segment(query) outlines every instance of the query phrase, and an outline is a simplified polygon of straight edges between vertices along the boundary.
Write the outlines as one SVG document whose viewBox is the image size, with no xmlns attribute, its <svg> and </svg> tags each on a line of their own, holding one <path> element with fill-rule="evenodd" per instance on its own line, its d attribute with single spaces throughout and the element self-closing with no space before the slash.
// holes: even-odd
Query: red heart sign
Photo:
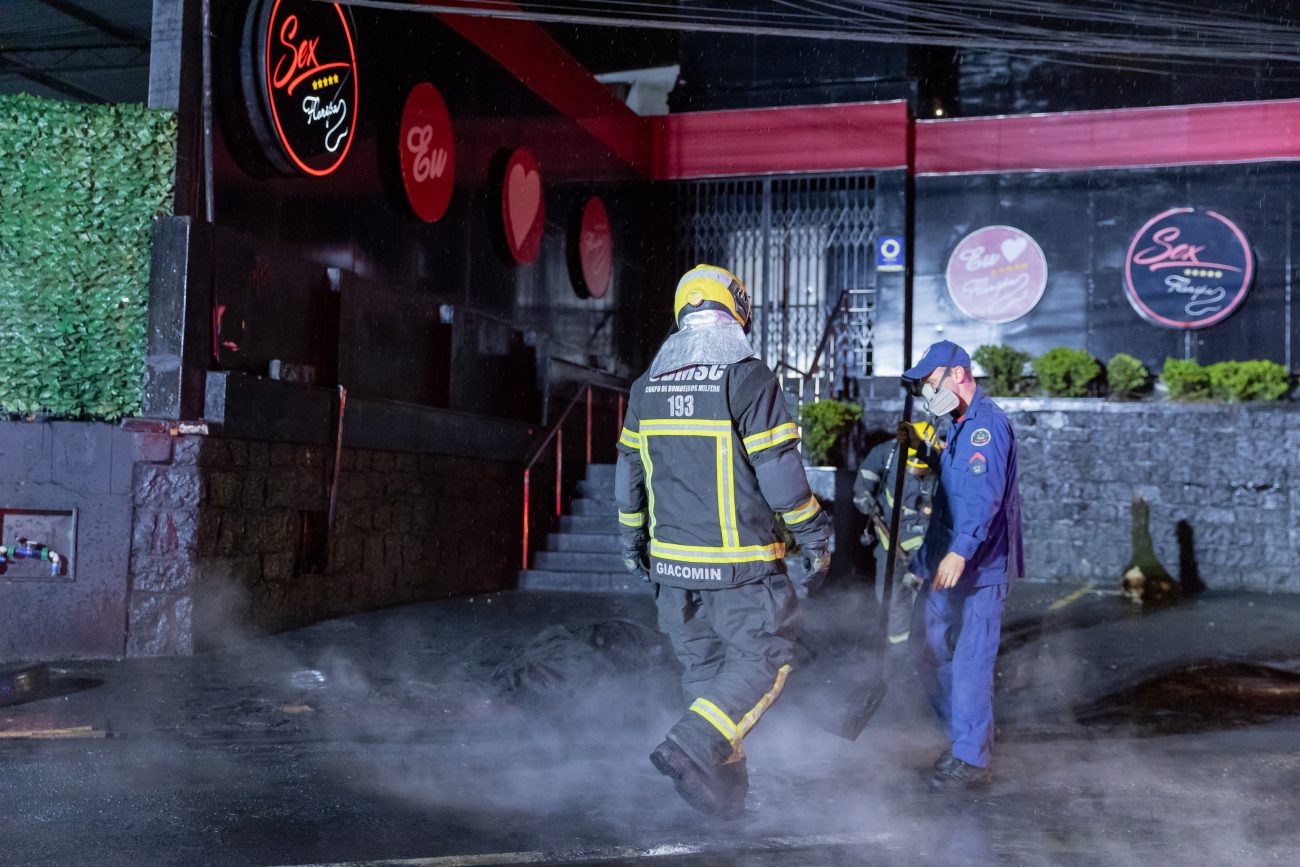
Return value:
<svg viewBox="0 0 1300 867">
<path fill-rule="evenodd" d="M 531 263 L 538 255 L 545 222 L 545 212 L 541 177 L 535 159 L 527 149 L 518 149 L 511 156 L 506 166 L 502 192 L 502 213 L 506 237 L 512 256 L 521 264 Z"/>
</svg>

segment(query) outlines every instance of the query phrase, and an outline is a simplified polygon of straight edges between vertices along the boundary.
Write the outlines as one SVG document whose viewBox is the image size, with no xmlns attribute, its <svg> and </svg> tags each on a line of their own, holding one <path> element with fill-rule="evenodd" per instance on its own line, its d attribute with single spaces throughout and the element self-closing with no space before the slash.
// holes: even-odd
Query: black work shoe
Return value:
<svg viewBox="0 0 1300 867">
<path fill-rule="evenodd" d="M 952 753 L 951 750 L 945 750 L 929 768 L 923 768 L 918 771 L 919 775 L 928 782 L 930 778 L 935 772 L 940 771 L 946 772 L 960 762 Z"/>
<path fill-rule="evenodd" d="M 949 754 L 951 760 L 941 768 L 938 763 L 945 760 L 941 757 L 934 770 L 926 780 L 931 791 L 949 791 L 982 787 L 988 785 L 992 776 L 988 768 L 979 768 Z"/>
<path fill-rule="evenodd" d="M 734 763 L 731 770 L 720 770 L 712 774 L 699 766 L 671 739 L 665 739 L 650 755 L 650 761 L 660 773 L 672 779 L 678 793 L 690 806 L 703 813 L 724 818 L 737 818 L 743 813 L 744 799 L 748 786 L 747 775 L 743 762 Z"/>
<path fill-rule="evenodd" d="M 941 770 L 946 771 L 951 769 L 962 762 L 954 756 L 950 750 L 947 750 L 938 757 L 933 766 L 933 770 Z"/>
</svg>

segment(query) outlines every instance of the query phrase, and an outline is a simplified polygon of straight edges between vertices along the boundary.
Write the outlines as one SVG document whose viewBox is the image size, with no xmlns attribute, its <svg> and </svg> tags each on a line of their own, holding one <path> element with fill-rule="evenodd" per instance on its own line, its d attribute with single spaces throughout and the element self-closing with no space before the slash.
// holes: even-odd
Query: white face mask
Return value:
<svg viewBox="0 0 1300 867">
<path fill-rule="evenodd" d="M 937 387 L 927 382 L 922 386 L 922 398 L 924 406 L 926 412 L 935 417 L 941 417 L 949 414 L 959 407 L 959 399 L 955 392 L 943 387 L 949 375 L 949 368 L 941 378 Z"/>
</svg>

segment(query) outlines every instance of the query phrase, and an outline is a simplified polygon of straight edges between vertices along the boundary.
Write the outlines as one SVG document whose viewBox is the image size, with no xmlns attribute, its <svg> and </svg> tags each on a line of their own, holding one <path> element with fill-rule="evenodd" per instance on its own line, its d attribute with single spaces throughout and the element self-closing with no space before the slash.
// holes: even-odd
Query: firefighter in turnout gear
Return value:
<svg viewBox="0 0 1300 867">
<path fill-rule="evenodd" d="M 903 499 L 899 529 L 900 542 L 895 567 L 904 571 L 902 586 L 894 592 L 889 613 L 889 642 L 896 645 L 906 641 L 909 636 L 912 606 L 921 582 L 908 569 L 912 556 L 922 543 L 932 506 L 936 475 L 915 448 L 909 448 L 905 470 Z M 877 600 L 881 600 L 889 545 L 889 521 L 893 506 L 893 494 L 897 472 L 893 468 L 897 452 L 896 441 L 892 439 L 873 447 L 860 466 L 854 483 L 853 498 L 855 506 L 868 517 L 868 526 L 863 534 L 863 545 L 879 546 L 875 553 L 876 577 L 875 587 Z M 938 443 L 932 424 L 923 421 L 913 423 L 913 428 L 927 447 L 937 453 Z"/>
<path fill-rule="evenodd" d="M 750 302 L 744 286 L 730 271 L 701 264 L 684 275 L 676 290 L 674 310 L 678 327 L 661 348 L 648 371 L 633 384 L 619 444 L 615 491 L 626 566 L 653 584 L 659 623 L 684 669 L 682 685 L 687 710 L 650 757 L 656 769 L 673 780 L 679 794 L 697 810 L 731 818 L 742 813 L 748 785 L 743 739 L 782 692 L 793 661 L 796 594 L 784 564 L 784 547 L 774 521 L 779 513 L 804 553 L 806 571 L 798 579 L 811 590 L 821 582 L 830 560 L 830 520 L 810 491 L 798 450 L 799 436 L 774 373 L 754 355 L 749 342 Z"/>
</svg>

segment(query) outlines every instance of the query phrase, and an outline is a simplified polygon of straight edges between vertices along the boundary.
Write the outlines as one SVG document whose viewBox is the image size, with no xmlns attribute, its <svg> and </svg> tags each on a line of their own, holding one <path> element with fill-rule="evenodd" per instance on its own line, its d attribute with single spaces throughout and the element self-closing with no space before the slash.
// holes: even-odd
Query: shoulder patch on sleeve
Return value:
<svg viewBox="0 0 1300 867">
<path fill-rule="evenodd" d="M 988 445 L 992 439 L 990 430 L 987 428 L 978 428 L 971 433 L 969 441 L 973 445 L 978 447 Z"/>
</svg>

